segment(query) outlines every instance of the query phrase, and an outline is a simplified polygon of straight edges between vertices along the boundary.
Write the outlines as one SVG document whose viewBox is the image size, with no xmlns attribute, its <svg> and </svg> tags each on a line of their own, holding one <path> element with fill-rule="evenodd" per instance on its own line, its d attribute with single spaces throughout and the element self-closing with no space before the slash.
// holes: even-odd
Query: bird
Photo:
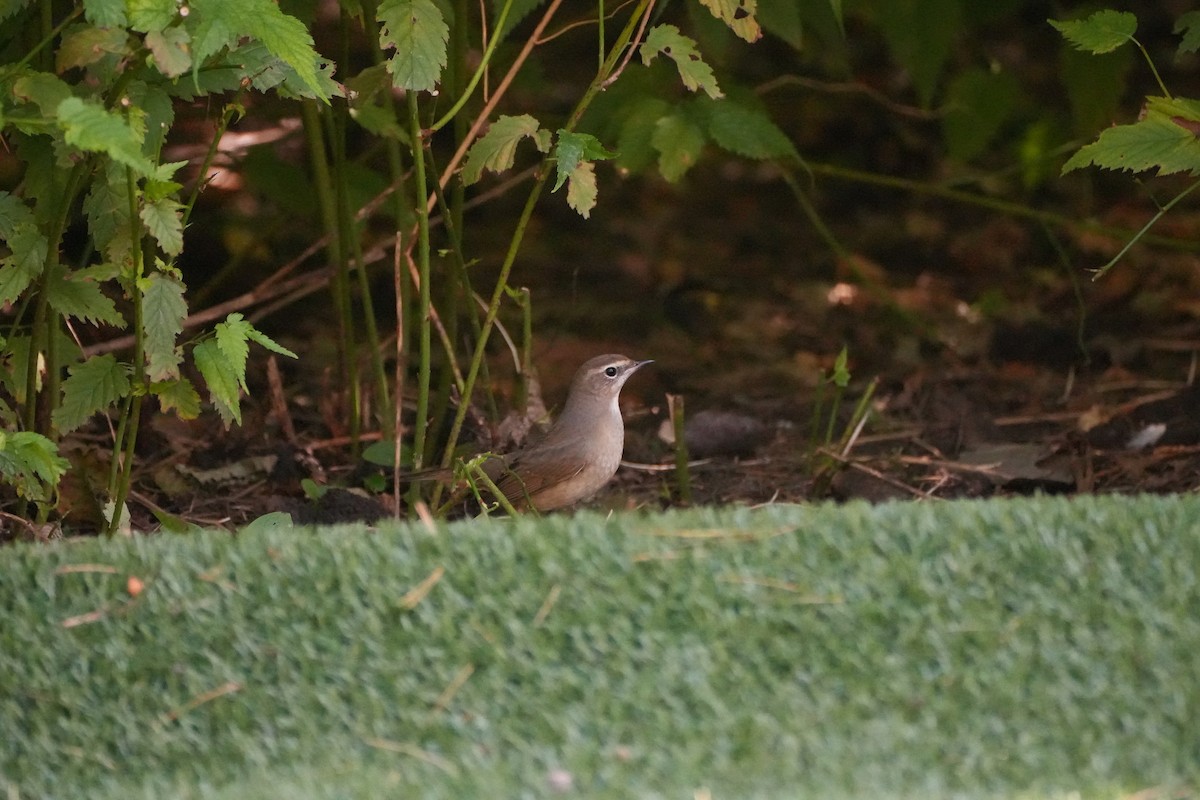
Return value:
<svg viewBox="0 0 1200 800">
<path fill-rule="evenodd" d="M 549 511 L 570 506 L 592 497 L 610 481 L 620 464 L 624 445 L 624 425 L 618 402 L 622 388 L 629 378 L 653 360 L 634 360 L 620 354 L 607 354 L 591 358 L 578 369 L 572 381 L 564 408 L 544 437 L 515 452 L 489 459 L 483 463 L 483 471 L 509 503 L 517 510 Z"/>
</svg>

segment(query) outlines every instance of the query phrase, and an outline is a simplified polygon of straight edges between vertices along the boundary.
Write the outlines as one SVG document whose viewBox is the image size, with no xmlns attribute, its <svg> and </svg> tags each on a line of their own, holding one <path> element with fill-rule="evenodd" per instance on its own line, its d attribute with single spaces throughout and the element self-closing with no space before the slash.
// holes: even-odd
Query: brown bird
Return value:
<svg viewBox="0 0 1200 800">
<path fill-rule="evenodd" d="M 624 446 L 624 428 L 618 400 L 623 385 L 639 369 L 652 361 L 634 361 L 623 355 L 610 354 L 592 358 L 581 366 L 574 377 L 563 410 L 544 437 L 520 450 L 485 462 L 484 471 L 510 503 L 519 510 L 530 508 L 543 512 L 568 506 L 587 499 L 604 487 L 611 479 L 619 466 Z"/>
</svg>

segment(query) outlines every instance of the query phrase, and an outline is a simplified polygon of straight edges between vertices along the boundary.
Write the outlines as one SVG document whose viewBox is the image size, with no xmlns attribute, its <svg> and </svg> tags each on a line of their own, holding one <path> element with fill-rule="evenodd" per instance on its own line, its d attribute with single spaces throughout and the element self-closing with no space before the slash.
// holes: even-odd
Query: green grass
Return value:
<svg viewBox="0 0 1200 800">
<path fill-rule="evenodd" d="M 551 784 L 569 775 L 575 797 L 688 797 L 705 787 L 716 797 L 1119 797 L 1160 785 L 1193 797 L 1200 772 L 1200 497 L 1048 499 L 920 505 L 783 507 L 603 517 L 592 515 L 452 524 L 433 535 L 414 525 L 391 529 L 274 530 L 234 537 L 215 534 L 9 547 L 0 554 L 0 788 L 9 797 L 271 798 L 565 796 Z M 439 568 L 445 572 L 419 602 L 405 595 Z M 146 582 L 136 600 L 125 591 L 130 574 Z"/>
</svg>

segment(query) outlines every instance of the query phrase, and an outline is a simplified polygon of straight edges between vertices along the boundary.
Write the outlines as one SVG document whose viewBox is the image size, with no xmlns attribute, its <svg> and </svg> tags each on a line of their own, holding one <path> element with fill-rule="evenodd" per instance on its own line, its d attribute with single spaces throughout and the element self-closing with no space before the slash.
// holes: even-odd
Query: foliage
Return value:
<svg viewBox="0 0 1200 800">
<path fill-rule="evenodd" d="M 1140 172 L 1155 170 L 1159 176 L 1186 172 L 1194 177 L 1200 174 L 1200 99 L 1174 97 L 1166 87 L 1147 51 L 1136 38 L 1137 18 L 1133 13 L 1105 10 L 1094 13 L 1085 20 L 1049 21 L 1074 48 L 1096 55 L 1109 53 L 1130 43 L 1142 53 L 1163 95 L 1147 97 L 1142 112 L 1135 123 L 1113 126 L 1102 131 L 1096 141 L 1079 149 L 1063 166 L 1064 173 L 1092 165 L 1107 169 Z M 1176 21 L 1175 33 L 1183 36 L 1177 52 L 1181 55 L 1200 49 L 1200 12 L 1188 12 Z M 1106 265 L 1097 272 L 1102 275 L 1118 262 L 1131 245 L 1163 215 L 1198 186 L 1200 181 L 1194 181 L 1165 204 L 1143 229 Z"/>
<path fill-rule="evenodd" d="M 0 416 L 16 430 L 39 434 L 51 445 L 101 414 L 117 420 L 107 500 L 120 507 L 127 491 L 142 400 L 154 397 L 160 410 L 190 419 L 211 406 L 226 424 L 239 422 L 250 342 L 285 353 L 238 314 L 189 340 L 184 334 L 196 291 L 180 268 L 196 199 L 208 179 L 222 133 L 244 114 L 299 116 L 308 159 L 305 172 L 263 147 L 237 165 L 259 192 L 324 233 L 339 384 L 345 387 L 347 431 L 353 441 L 369 426 L 394 441 L 402 388 L 417 394 L 411 441 L 393 449 L 419 466 L 453 458 L 468 407 L 451 397 L 476 397 L 490 336 L 511 293 L 510 276 L 544 187 L 586 219 L 595 209 L 612 174 L 655 175 L 680 186 L 705 158 L 731 157 L 775 162 L 788 179 L 805 165 L 781 90 L 745 65 L 768 40 L 770 69 L 791 78 L 813 66 L 829 75 L 849 72 L 848 28 L 892 59 L 916 102 L 940 119 L 946 151 L 957 164 L 998 162 L 998 141 L 1019 141 L 1027 187 L 1044 179 L 1066 125 L 1057 110 L 1032 110 L 1012 69 L 960 46 L 1021 8 L 1018 0 L 981 4 L 966 0 L 867 0 L 844 7 L 842 0 L 691 0 L 685 3 L 573 4 L 502 0 L 480 5 L 427 0 L 344 1 L 336 20 L 339 64 L 315 49 L 313 7 L 262 0 L 197 0 L 188 4 L 83 0 L 56 8 L 16 0 L 0 7 L 0 125 L 21 177 L 0 191 L 0 305 L 14 310 L 0 350 Z M 1196 107 L 1168 96 L 1152 99 L 1145 121 L 1108 131 L 1068 163 L 1111 165 L 1120 149 L 1124 168 L 1194 172 Z M 1120 54 L 1134 34 L 1130 16 L 1112 12 L 1062 24 L 1071 44 L 1109 54 L 1101 80 L 1064 54 L 1063 84 L 1076 120 L 1109 118 L 1129 64 Z M 482 312 L 475 300 L 466 206 L 520 169 L 530 189 Z M 401 250 L 393 262 L 399 365 L 389 376 L 366 270 L 382 226 Z M 164 145 L 183 109 L 214 108 L 211 148 L 200 164 L 164 160 Z M 1196 14 L 1180 18 L 1184 52 L 1200 47 Z M 95 342 L 123 331 L 133 335 L 132 348 L 98 353 Z M 86 232 L 82 253 L 66 243 L 68 231 Z"/>
<path fill-rule="evenodd" d="M 1057 498 L 927 504 L 781 506 L 679 513 L 459 522 L 430 531 L 416 524 L 312 531 L 263 524 L 255 531 L 12 547 L 1 562 L 0 691 L 0 789 L 19 797 L 321 797 L 553 797 L 555 772 L 567 774 L 578 797 L 681 797 L 707 786 L 713 797 L 1122 797 L 1151 788 L 1170 797 L 1199 780 L 1195 653 L 1200 644 L 1199 504 L 1196 497 Z"/>
<path fill-rule="evenodd" d="M 7 396 L 0 395 L 0 414 L 24 429 L 6 436 L 1 477 L 47 516 L 53 489 L 67 465 L 56 453 L 55 440 L 87 423 L 94 415 L 120 407 L 121 431 L 112 449 L 127 456 L 107 490 L 115 526 L 126 491 L 141 397 L 158 396 L 162 409 L 190 418 L 199 413 L 198 394 L 184 371 L 186 346 L 179 343 L 187 313 L 186 287 L 173 262 L 184 249 L 184 222 L 196 195 L 180 203 L 179 163 L 161 163 L 162 145 L 174 119 L 174 102 L 243 91 L 243 85 L 295 97 L 330 98 L 336 91 L 304 25 L 269 0 L 197 0 L 185 6 L 91 2 L 76 3 L 54 29 L 34 5 L 8 4 L 6 30 L 15 35 L 4 50 L 0 76 L 0 113 L 6 142 L 20 160 L 24 178 L 17 192 L 0 191 L 0 233 L 7 251 L 0 263 L 0 302 L 17 309 L 0 351 Z M 280 348 L 235 314 L 217 326 L 218 359 L 206 341 L 191 348 L 191 356 L 225 421 L 238 420 L 238 391 L 245 389 L 245 341 L 255 341 L 281 353 Z M 132 359 L 64 352 L 57 344 L 64 329 L 77 336 L 80 325 L 128 329 L 137 339 Z M 91 245 L 74 268 L 62 259 L 63 236 L 81 211 L 87 222 Z M 34 395 L 44 395 L 52 413 L 39 419 Z M 39 41 L 32 49 L 20 50 L 21 41 Z"/>
</svg>

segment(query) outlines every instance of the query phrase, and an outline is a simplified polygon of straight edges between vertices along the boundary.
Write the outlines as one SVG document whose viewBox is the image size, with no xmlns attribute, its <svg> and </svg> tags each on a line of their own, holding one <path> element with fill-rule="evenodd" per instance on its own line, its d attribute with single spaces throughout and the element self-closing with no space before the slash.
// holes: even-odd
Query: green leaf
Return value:
<svg viewBox="0 0 1200 800">
<path fill-rule="evenodd" d="M 67 143 L 86 151 L 104 153 L 115 161 L 129 167 L 140 175 L 150 174 L 155 166 L 142 153 L 142 138 L 120 113 L 107 111 L 103 106 L 74 97 L 69 97 L 60 103 L 57 110 L 57 117 Z"/>
<path fill-rule="evenodd" d="M 123 28 L 106 28 L 87 26 L 76 26 L 65 35 L 55 57 L 55 69 L 60 73 L 72 68 L 90 65 L 111 54 L 126 55 L 131 52 L 128 44 L 129 36 Z"/>
<path fill-rule="evenodd" d="M 200 412 L 200 398 L 194 386 L 185 378 L 179 377 L 174 379 L 161 382 L 151 383 L 150 392 L 158 398 L 161 409 L 164 413 L 174 411 L 180 419 L 194 419 L 198 417 Z"/>
<path fill-rule="evenodd" d="M 838 26 L 843 36 L 845 35 L 845 29 L 843 11 L 843 0 L 829 0 L 829 5 Z"/>
<path fill-rule="evenodd" d="M 141 210 L 140 217 L 147 229 L 168 256 L 177 256 L 183 249 L 182 205 L 172 199 L 164 198 L 148 204 Z"/>
<path fill-rule="evenodd" d="M 557 165 L 557 179 L 552 191 L 556 192 L 571 176 L 581 161 L 607 160 L 613 158 L 616 154 L 604 148 L 601 142 L 591 134 L 571 132 L 561 129 L 557 133 L 557 143 L 554 151 Z"/>
<path fill-rule="evenodd" d="M 1094 13 L 1085 20 L 1048 20 L 1072 45 L 1078 49 L 1096 54 L 1111 52 L 1132 39 L 1137 27 L 1137 18 L 1132 13 L 1109 10 L 1103 10 Z"/>
<path fill-rule="evenodd" d="M 790 139 L 775 124 L 761 107 L 747 104 L 740 100 L 730 99 L 714 101 L 698 97 L 697 104 L 706 119 L 708 136 L 722 148 L 738 155 L 759 160 L 774 159 L 788 159 L 799 160 L 799 155 Z"/>
<path fill-rule="evenodd" d="M 484 169 L 499 172 L 512 168 L 515 161 L 516 146 L 526 137 L 531 138 L 539 151 L 544 153 L 549 150 L 551 142 L 551 132 L 542 129 L 536 119 L 530 115 L 502 116 L 491 125 L 488 131 L 473 144 L 468 152 L 462 174 L 464 185 L 471 185 L 479 180 Z"/>
<path fill-rule="evenodd" d="M 0 238 L 8 239 L 18 223 L 28 223 L 33 224 L 35 221 L 32 210 L 20 198 L 0 189 Z"/>
<path fill-rule="evenodd" d="M 1095 135 L 1096 131 L 1111 124 L 1121 103 L 1136 54 L 1132 48 L 1125 48 L 1101 55 L 1093 55 L 1074 49 L 1064 40 L 1060 45 L 1059 75 L 1070 105 L 1073 128 L 1079 136 L 1089 138 Z"/>
<path fill-rule="evenodd" d="M 231 422 L 240 424 L 239 389 L 244 376 L 238 374 L 222 352 L 215 339 L 210 339 L 197 344 L 192 350 L 192 358 L 208 389 L 211 401 L 218 411 L 227 428 Z"/>
<path fill-rule="evenodd" d="M 666 180 L 673 183 L 678 181 L 697 161 L 703 149 L 706 139 L 703 129 L 687 114 L 682 109 L 677 109 L 657 122 L 652 144 L 659 153 L 659 169 Z"/>
<path fill-rule="evenodd" d="M 799 4 L 793 0 L 763 0 L 759 6 L 757 15 L 764 30 L 781 39 L 798 51 L 803 48 L 803 21 Z"/>
<path fill-rule="evenodd" d="M 320 60 L 306 26 L 299 20 L 284 13 L 273 0 L 191 0 L 188 21 L 192 42 L 194 76 L 202 62 L 226 47 L 233 47 L 241 37 L 249 36 L 261 43 L 272 56 L 278 59 L 297 75 L 300 82 L 315 97 L 327 101 L 330 96 L 330 82 L 322 76 L 318 64 Z"/>
<path fill-rule="evenodd" d="M 104 294 L 96 282 L 77 273 L 69 273 L 57 268 L 56 274 L 46 281 L 47 300 L 51 307 L 61 315 L 75 318 L 94 324 L 103 323 L 118 327 L 124 327 L 124 319 L 116 309 L 113 300 Z"/>
<path fill-rule="evenodd" d="M 104 254 L 105 258 L 114 263 L 122 263 L 130 250 L 132 233 L 129 219 L 130 211 L 128 194 L 129 188 L 124 175 L 124 168 L 114 162 L 108 162 L 102 175 L 93 178 L 90 191 L 82 204 L 88 221 L 88 229 L 92 237 L 96 250 Z"/>
<path fill-rule="evenodd" d="M 31 221 L 19 222 L 6 232 L 5 243 L 11 252 L 0 261 L 0 306 L 15 301 L 42 272 L 48 252 L 48 241 Z"/>
<path fill-rule="evenodd" d="M 289 349 L 279 344 L 268 336 L 250 325 L 247 334 L 248 339 L 262 346 L 272 352 L 295 359 L 299 356 Z"/>
<path fill-rule="evenodd" d="M 586 219 L 590 217 L 590 211 L 595 207 L 598 193 L 594 162 L 590 161 L 577 162 L 568 176 L 567 202 L 570 207 Z"/>
<path fill-rule="evenodd" d="M 328 82 L 322 81 L 318 67 L 319 57 L 314 48 L 313 40 L 306 26 L 299 20 L 282 12 L 274 0 L 220 0 L 240 8 L 244 5 L 251 6 L 247 31 L 265 45 L 270 52 L 285 63 L 319 99 L 329 100 Z"/>
<path fill-rule="evenodd" d="M 1111 127 L 1102 132 L 1096 141 L 1083 147 L 1068 160 L 1062 169 L 1064 173 L 1086 166 L 1093 165 L 1108 169 L 1137 172 L 1156 169 L 1161 176 L 1185 171 L 1200 176 L 1200 101 L 1172 100 L 1150 97 L 1145 118 L 1133 124 Z"/>
<path fill-rule="evenodd" d="M 145 341 L 144 348 L 149 380 L 156 382 L 178 377 L 182 357 L 175 342 L 182 329 L 182 324 L 187 314 L 187 306 L 184 296 L 185 288 L 181 281 L 166 272 L 152 272 L 143 282 L 142 298 Z"/>
<path fill-rule="evenodd" d="M 126 0 L 83 0 L 84 16 L 91 24 L 102 27 L 115 27 L 122 28 L 127 25 L 126 8 Z"/>
<path fill-rule="evenodd" d="M 146 34 L 145 42 L 152 55 L 155 65 L 162 74 L 170 78 L 178 77 L 187 73 L 193 67 L 190 49 L 190 37 L 186 29 L 179 27 L 170 27 L 162 30 L 152 30 Z"/>
<path fill-rule="evenodd" d="M 1016 79 L 1008 72 L 991 72 L 976 67 L 964 71 L 951 83 L 947 93 L 946 110 L 941 123 L 950 155 L 965 162 L 984 152 L 1004 124 L 1011 118 L 1020 97 L 1020 88 Z"/>
<path fill-rule="evenodd" d="M 73 431 L 89 419 L 92 415 L 113 405 L 130 393 L 129 367 L 118 362 L 113 354 L 91 357 L 69 369 L 69 376 L 62 384 L 63 395 L 61 405 L 54 412 L 52 417 L 55 427 L 63 434 Z"/>
<path fill-rule="evenodd" d="M 367 68 L 346 81 L 351 118 L 372 134 L 397 140 L 406 144 L 410 141 L 408 131 L 397 118 L 397 110 L 391 99 L 392 87 L 391 78 L 384 63 Z"/>
<path fill-rule="evenodd" d="M 878 23 L 896 61 L 908 71 L 921 103 L 926 106 L 931 105 L 944 67 L 950 55 L 955 37 L 961 30 L 961 8 L 959 0 L 888 0 L 877 5 Z"/>
<path fill-rule="evenodd" d="M 629 112 L 622 121 L 617 138 L 618 154 L 616 162 L 619 168 L 636 173 L 641 172 L 653 164 L 658 155 L 658 151 L 652 143 L 658 122 L 670 112 L 671 106 L 663 99 L 651 96 L 645 96 L 635 100 Z"/>
<path fill-rule="evenodd" d="M 761 38 L 762 32 L 756 17 L 757 5 L 757 0 L 700 0 L 701 4 L 705 6 L 715 17 L 725 23 L 739 38 L 752 43 Z"/>
<path fill-rule="evenodd" d="M 225 321 L 215 326 L 216 340 L 219 350 L 236 376 L 238 384 L 243 390 L 247 389 L 245 376 L 248 353 L 248 345 L 249 331 L 253 329 L 251 324 L 244 319 L 243 315 L 235 312 L 228 315 Z"/>
<path fill-rule="evenodd" d="M 387 63 L 395 87 L 430 92 L 435 90 L 447 60 L 447 45 L 449 30 L 441 12 L 432 0 L 385 0 L 378 8 L 377 19 L 381 24 L 379 42 L 383 50 L 396 50 Z"/>
<path fill-rule="evenodd" d="M 517 25 L 536 8 L 546 2 L 546 0 L 511 0 L 510 10 L 502 31 L 498 27 L 495 36 L 506 37 L 513 29 Z M 493 25 L 498 21 L 500 11 L 509 0 L 491 0 Z"/>
<path fill-rule="evenodd" d="M 1177 34 L 1183 33 L 1183 37 L 1178 49 L 1177 55 L 1195 52 L 1200 50 L 1200 11 L 1190 11 L 1177 18 L 1173 31 Z"/>
<path fill-rule="evenodd" d="M 60 104 L 72 96 L 71 87 L 56 76 L 46 73 L 33 73 L 19 78 L 13 82 L 11 91 L 14 99 L 23 102 L 31 102 L 37 105 L 45 119 L 56 120 L 56 114 Z"/>
<path fill-rule="evenodd" d="M 128 26 L 134 30 L 141 32 L 162 31 L 169 28 L 178 17 L 180 6 L 176 0 L 125 0 L 125 6 L 129 21 Z"/>
<path fill-rule="evenodd" d="M 56 446 L 51 440 L 40 434 L 26 431 L 8 432 L 0 430 L 0 477 L 15 488 L 19 496 L 40 503 L 50 499 L 60 479 L 70 467 L 69 462 L 58 454 Z"/>
<path fill-rule="evenodd" d="M 703 61 L 694 41 L 681 33 L 675 25 L 659 25 L 649 31 L 640 49 L 643 64 L 649 66 L 658 54 L 662 53 L 673 60 L 686 88 L 692 91 L 702 90 L 713 99 L 723 97 L 711 68 Z"/>
</svg>

